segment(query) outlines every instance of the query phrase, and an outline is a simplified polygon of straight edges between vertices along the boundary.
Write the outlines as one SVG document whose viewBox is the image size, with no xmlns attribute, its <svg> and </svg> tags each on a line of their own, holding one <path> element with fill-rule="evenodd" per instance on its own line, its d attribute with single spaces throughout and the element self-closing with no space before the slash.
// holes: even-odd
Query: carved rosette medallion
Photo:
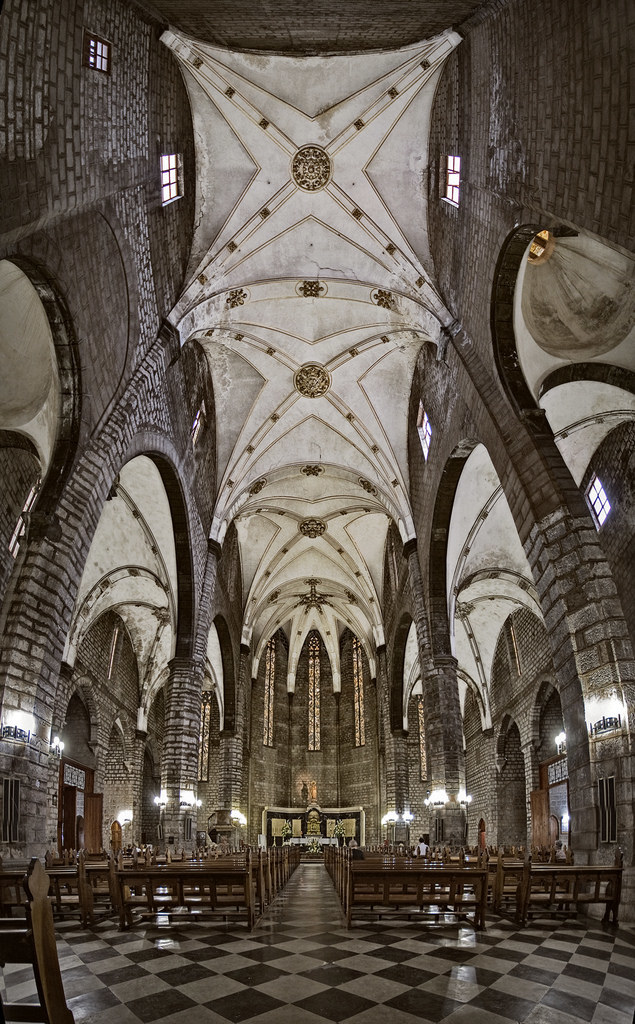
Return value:
<svg viewBox="0 0 635 1024">
<path fill-rule="evenodd" d="M 330 374 L 322 365 L 310 363 L 303 366 L 295 373 L 294 380 L 294 385 L 297 391 L 305 397 L 312 398 L 317 398 L 323 396 L 330 389 Z"/>
<path fill-rule="evenodd" d="M 296 184 L 305 191 L 314 192 L 322 189 L 329 182 L 331 175 L 331 165 L 330 160 L 325 150 L 316 145 L 308 145 L 300 148 L 295 155 L 292 162 L 292 177 Z"/>
<path fill-rule="evenodd" d="M 302 521 L 299 525 L 299 531 L 305 536 L 314 539 L 323 535 L 326 530 L 326 525 L 322 520 L 315 518 L 310 518 Z"/>
</svg>

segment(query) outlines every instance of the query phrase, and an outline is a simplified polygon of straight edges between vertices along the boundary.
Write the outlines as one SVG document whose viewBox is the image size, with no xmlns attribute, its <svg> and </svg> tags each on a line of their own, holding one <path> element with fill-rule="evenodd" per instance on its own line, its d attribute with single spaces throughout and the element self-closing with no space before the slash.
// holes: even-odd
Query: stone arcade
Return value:
<svg viewBox="0 0 635 1024">
<path fill-rule="evenodd" d="M 112 0 L 5 0 L 0 17 L 0 194 L 1 684 L 0 789 L 3 858 L 42 856 L 46 848 L 192 842 L 211 833 L 255 846 L 270 808 L 300 820 L 314 804 L 325 819 L 357 813 L 367 843 L 407 841 L 423 832 L 452 845 L 547 845 L 561 837 L 578 862 L 611 862 L 619 845 L 626 861 L 623 919 L 634 917 L 633 834 L 635 382 L 632 289 L 632 168 L 627 162 L 627 5 L 514 0 L 383 3 L 318 5 Z"/>
</svg>

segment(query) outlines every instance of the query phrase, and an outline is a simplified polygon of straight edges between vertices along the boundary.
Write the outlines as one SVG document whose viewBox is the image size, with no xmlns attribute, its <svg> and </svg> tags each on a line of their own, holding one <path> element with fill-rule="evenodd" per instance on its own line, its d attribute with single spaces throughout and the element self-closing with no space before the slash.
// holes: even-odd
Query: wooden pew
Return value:
<svg viewBox="0 0 635 1024">
<path fill-rule="evenodd" d="M 255 925 L 256 877 L 251 852 L 245 854 L 194 863 L 173 863 L 149 867 L 140 864 L 135 868 L 116 868 L 120 930 L 125 930 L 134 924 L 134 914 L 144 918 L 158 914 L 187 914 L 198 920 L 202 917 L 244 918 L 250 931 Z"/>
<path fill-rule="evenodd" d="M 2 1007 L 6 1021 L 39 1022 L 46 1024 L 74 1024 L 74 1018 L 67 1006 L 60 971 L 53 922 L 52 910 L 48 895 L 50 881 L 40 861 L 34 857 L 24 878 L 26 921 L 12 918 L 0 920 L 0 966 L 11 963 L 32 965 L 39 1000 L 39 1004 L 5 1003 Z"/>
<path fill-rule="evenodd" d="M 605 906 L 603 921 L 617 924 L 621 894 L 623 862 L 622 853 L 618 851 L 614 865 L 571 865 L 556 863 L 525 864 L 522 881 L 518 889 L 517 920 L 523 926 L 527 924 L 529 919 L 546 915 L 571 916 L 591 903 Z"/>
<path fill-rule="evenodd" d="M 349 929 L 356 910 L 374 913 L 381 917 L 385 910 L 404 912 L 408 919 L 429 916 L 435 907 L 442 913 L 451 912 L 460 918 L 472 915 L 474 927 L 480 929 L 485 927 L 487 899 L 487 867 L 458 867 L 447 865 L 431 867 L 419 859 L 391 858 L 360 860 L 349 858 L 347 866 L 347 881 L 344 905 Z"/>
</svg>

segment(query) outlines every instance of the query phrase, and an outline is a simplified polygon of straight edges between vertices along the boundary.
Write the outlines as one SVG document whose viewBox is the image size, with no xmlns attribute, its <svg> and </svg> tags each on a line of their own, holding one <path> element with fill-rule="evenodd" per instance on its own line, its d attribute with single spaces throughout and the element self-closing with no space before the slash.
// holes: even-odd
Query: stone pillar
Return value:
<svg viewBox="0 0 635 1024">
<path fill-rule="evenodd" d="M 181 794 L 187 791 L 196 794 L 197 784 L 201 696 L 205 662 L 197 658 L 174 658 L 169 665 L 169 676 L 166 688 L 165 732 L 162 759 L 162 791 L 166 794 L 168 803 L 163 818 L 165 840 L 173 836 L 175 846 L 182 847 L 185 841 L 185 823 L 187 816 L 192 819 L 193 835 L 196 828 L 196 808 L 181 807 Z"/>
<path fill-rule="evenodd" d="M 376 647 L 377 667 L 377 684 L 378 688 L 377 699 L 380 722 L 380 737 L 383 732 L 385 764 L 385 792 L 383 802 L 380 795 L 380 820 L 387 811 L 403 811 L 408 794 L 407 789 L 407 763 L 406 732 L 402 729 L 391 729 L 390 704 L 386 650 L 385 644 Z"/>
<path fill-rule="evenodd" d="M 424 587 L 418 555 L 416 539 L 412 539 L 404 545 L 403 554 L 407 558 L 413 605 L 413 619 L 416 629 L 424 699 L 424 715 L 428 772 L 432 789 L 445 789 L 452 798 L 465 783 L 462 723 L 458 685 L 456 660 L 450 655 L 437 656 L 432 660 L 428 620 L 424 600 Z"/>
<path fill-rule="evenodd" d="M 227 811 L 241 808 L 243 790 L 245 710 L 245 693 L 246 681 L 250 679 L 249 670 L 250 647 L 241 643 L 238 683 L 236 698 L 235 721 L 235 730 L 222 730 L 221 735 L 221 775 L 219 791 L 221 808 Z"/>
<path fill-rule="evenodd" d="M 336 753 L 336 806 L 341 807 L 341 789 L 340 754 L 341 749 L 340 734 L 340 702 L 341 692 L 334 692 L 335 704 Z"/>
</svg>

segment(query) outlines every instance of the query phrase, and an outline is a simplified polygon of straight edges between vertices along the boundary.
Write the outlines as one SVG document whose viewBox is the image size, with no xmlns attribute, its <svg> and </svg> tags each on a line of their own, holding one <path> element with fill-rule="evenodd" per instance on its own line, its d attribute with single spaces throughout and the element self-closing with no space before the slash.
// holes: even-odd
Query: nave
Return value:
<svg viewBox="0 0 635 1024">
<path fill-rule="evenodd" d="M 67 1001 L 77 1024 L 187 1024 L 318 1024 L 321 1020 L 349 1024 L 412 1024 L 417 1021 L 475 1024 L 579 1024 L 632 1024 L 635 1005 L 635 926 L 606 927 L 591 921 L 539 922 L 519 931 L 514 923 L 495 916 L 488 920 L 486 931 L 476 932 L 469 926 L 381 921 L 346 929 L 337 897 L 323 864 L 302 864 L 251 934 L 239 927 L 172 926 L 162 923 L 121 933 L 112 919 L 86 931 L 71 921 L 56 925 L 59 958 Z M 30 968 L 5 969 L 4 978 L 7 999 L 34 1002 L 35 993 Z"/>
</svg>

